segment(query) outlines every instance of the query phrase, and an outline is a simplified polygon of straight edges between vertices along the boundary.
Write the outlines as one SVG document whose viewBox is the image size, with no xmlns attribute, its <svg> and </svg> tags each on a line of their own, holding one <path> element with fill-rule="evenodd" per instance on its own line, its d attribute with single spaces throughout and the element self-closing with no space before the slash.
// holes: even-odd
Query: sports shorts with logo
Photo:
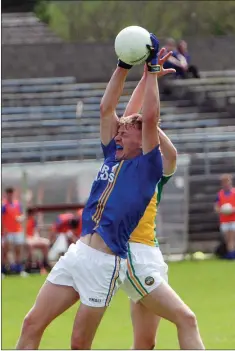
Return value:
<svg viewBox="0 0 235 351">
<path fill-rule="evenodd" d="M 220 224 L 220 229 L 222 233 L 225 233 L 229 231 L 235 231 L 235 222 L 233 221 L 229 222 L 225 222 Z"/>
<path fill-rule="evenodd" d="M 168 267 L 164 260 L 161 252 L 159 247 L 152 247 L 147 245 L 136 243 L 129 243 L 128 255 L 127 264 L 127 269 L 125 281 L 121 287 L 127 294 L 132 301 L 136 302 L 148 294 L 159 286 L 163 281 L 168 282 Z"/>
<path fill-rule="evenodd" d="M 104 253 L 90 247 L 79 240 L 78 240 L 76 244 L 71 244 L 66 254 L 59 259 L 46 279 L 54 284 L 69 286 L 73 287 L 78 293 L 83 304 L 94 307 L 101 307 L 108 306 L 110 303 L 112 298 L 125 278 L 126 268 L 126 260 L 116 256 Z"/>
</svg>

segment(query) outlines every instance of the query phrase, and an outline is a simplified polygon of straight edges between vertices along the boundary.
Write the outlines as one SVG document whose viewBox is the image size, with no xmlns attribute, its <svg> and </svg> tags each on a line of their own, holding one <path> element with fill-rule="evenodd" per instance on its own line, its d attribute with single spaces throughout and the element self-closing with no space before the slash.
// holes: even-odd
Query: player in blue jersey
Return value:
<svg viewBox="0 0 235 351">
<path fill-rule="evenodd" d="M 130 235 L 137 225 L 154 193 L 158 182 L 162 176 L 162 160 L 159 148 L 159 138 L 156 126 L 159 120 L 160 110 L 159 93 L 156 73 L 161 70 L 162 66 L 158 64 L 158 55 L 159 43 L 155 36 L 151 35 L 152 45 L 149 49 L 148 68 L 144 98 L 142 116 L 135 114 L 118 120 L 115 110 L 123 89 L 124 83 L 131 66 L 119 60 L 118 65 L 107 87 L 101 102 L 101 140 L 105 160 L 92 186 L 90 196 L 83 212 L 83 225 L 81 238 L 76 244 L 72 244 L 67 252 L 57 263 L 49 275 L 45 284 L 41 289 L 34 305 L 24 320 L 21 335 L 17 345 L 17 349 L 37 349 L 44 331 L 51 321 L 70 307 L 80 298 L 81 303 L 75 318 L 71 342 L 72 349 L 90 349 L 94 336 L 107 307 L 116 291 L 125 278 L 128 243 Z"/>
</svg>

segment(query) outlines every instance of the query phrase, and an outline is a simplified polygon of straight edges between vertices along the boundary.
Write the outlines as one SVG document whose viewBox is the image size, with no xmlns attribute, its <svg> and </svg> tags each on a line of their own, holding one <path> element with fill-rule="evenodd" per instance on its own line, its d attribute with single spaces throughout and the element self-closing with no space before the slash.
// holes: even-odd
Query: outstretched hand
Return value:
<svg viewBox="0 0 235 351">
<path fill-rule="evenodd" d="M 162 66 L 161 67 L 161 69 L 158 73 L 157 71 L 157 76 L 160 77 L 171 73 L 175 73 L 176 71 L 176 70 L 172 68 L 164 69 L 163 66 L 164 64 L 173 53 L 172 51 L 169 52 L 165 54 L 166 50 L 166 48 L 162 47 L 164 48 L 161 48 L 158 54 L 158 65 Z"/>
</svg>

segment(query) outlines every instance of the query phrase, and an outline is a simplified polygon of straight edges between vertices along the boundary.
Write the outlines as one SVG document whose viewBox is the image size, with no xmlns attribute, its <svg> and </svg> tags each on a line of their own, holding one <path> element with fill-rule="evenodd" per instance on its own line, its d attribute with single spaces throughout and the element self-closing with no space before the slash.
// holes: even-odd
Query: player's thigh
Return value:
<svg viewBox="0 0 235 351">
<path fill-rule="evenodd" d="M 16 242 L 15 239 L 16 235 L 13 233 L 8 233 L 6 236 L 6 243 L 8 250 L 14 254 L 16 254 L 16 250 L 17 250 L 16 246 Z"/>
<path fill-rule="evenodd" d="M 16 235 L 15 233 L 14 240 L 15 250 L 17 254 L 20 254 L 26 247 L 27 246 L 25 238 L 23 233 L 17 233 Z"/>
<path fill-rule="evenodd" d="M 135 303 L 131 301 L 130 302 L 131 315 L 134 337 L 134 342 L 133 349 L 142 349 L 149 345 L 149 349 L 150 348 L 154 347 L 155 343 L 156 335 L 159 324 L 161 318 L 151 311 L 144 306 L 141 302 Z"/>
<path fill-rule="evenodd" d="M 15 245 L 21 246 L 21 247 L 25 245 L 26 245 L 26 241 L 23 233 L 17 233 L 16 235 L 15 233 L 14 240 Z"/>
<path fill-rule="evenodd" d="M 34 249 L 45 249 L 43 248 L 48 247 L 48 245 L 44 242 L 39 239 L 35 238 L 37 239 L 33 239 L 27 243 Z"/>
<path fill-rule="evenodd" d="M 233 238 L 233 233 L 230 229 L 230 227 L 227 228 L 229 229 L 225 231 L 225 230 L 223 231 L 224 239 L 227 245 L 230 244 Z"/>
<path fill-rule="evenodd" d="M 96 332 L 105 312 L 107 307 L 93 307 L 85 305 L 81 303 L 75 318 L 73 328 L 71 340 L 71 345 L 72 349 L 90 349 Z"/>
<path fill-rule="evenodd" d="M 79 294 L 70 286 L 56 285 L 48 281 L 46 281 L 40 290 L 37 297 L 34 305 L 26 317 L 26 321 L 30 324 L 39 324 L 39 326 L 45 327 L 54 319 L 65 311 L 75 303 L 79 300 Z"/>
<path fill-rule="evenodd" d="M 40 237 L 36 240 L 40 241 L 38 242 L 44 246 L 48 246 L 49 248 L 50 243 L 49 239 Z"/>
<path fill-rule="evenodd" d="M 224 236 L 225 240 L 227 239 L 228 233 L 230 230 L 230 223 L 228 222 L 224 223 L 221 223 L 220 226 L 220 230 L 221 232 Z"/>
<path fill-rule="evenodd" d="M 182 317 L 188 317 L 187 320 L 191 320 L 191 317 L 194 318 L 192 312 L 186 304 L 182 300 L 177 294 L 167 283 L 163 281 L 158 287 L 149 294 L 144 297 L 140 300 L 143 305 L 155 314 L 176 324 L 182 322 Z"/>
<path fill-rule="evenodd" d="M 229 225 L 229 237 L 231 240 L 231 241 L 235 239 L 235 222 L 230 222 Z"/>
</svg>

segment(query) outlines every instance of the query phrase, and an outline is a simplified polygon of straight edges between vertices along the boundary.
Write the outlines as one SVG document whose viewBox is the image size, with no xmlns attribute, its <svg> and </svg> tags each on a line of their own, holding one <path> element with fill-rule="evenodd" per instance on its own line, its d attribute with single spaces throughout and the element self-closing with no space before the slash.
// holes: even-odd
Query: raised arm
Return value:
<svg viewBox="0 0 235 351">
<path fill-rule="evenodd" d="M 155 148 L 160 142 L 157 128 L 156 127 L 160 117 L 160 102 L 158 85 L 157 78 L 156 74 L 151 74 L 149 71 L 147 74 L 145 91 L 143 104 L 142 119 L 142 145 L 143 153 L 145 154 L 149 152 Z"/>
<path fill-rule="evenodd" d="M 130 99 L 128 103 L 123 116 L 127 116 L 131 115 L 135 113 L 140 113 L 143 103 L 145 88 L 146 84 L 147 72 L 147 65 L 144 66 L 144 71 L 141 79 L 138 84 L 134 90 Z"/>
<path fill-rule="evenodd" d="M 171 175 L 175 172 L 177 159 L 177 151 L 175 147 L 171 141 L 165 133 L 158 126 L 158 131 L 159 135 L 161 152 L 162 153 L 163 165 L 163 174 L 167 176 Z"/>
<path fill-rule="evenodd" d="M 103 97 L 101 101 L 100 108 L 100 117 L 101 115 L 100 124 L 100 129 L 101 141 L 104 145 L 108 145 L 109 143 L 116 134 L 117 131 L 118 119 L 116 112 L 116 107 L 117 105 L 123 90 L 125 80 L 127 76 L 128 70 L 131 66 L 125 64 L 119 60 L 119 65 L 114 72 L 107 86 Z M 120 62 L 121 62 L 121 66 L 124 66 L 120 68 Z"/>
<path fill-rule="evenodd" d="M 170 69 L 164 70 L 163 67 L 164 62 L 173 54 L 170 52 L 163 57 L 162 57 L 165 51 L 165 48 L 161 49 L 158 54 L 159 47 L 159 43 L 155 35 L 151 34 L 152 47 L 148 47 L 150 51 L 150 55 L 147 61 L 148 72 L 147 73 L 145 90 L 143 102 L 142 119 L 142 144 L 143 153 L 145 154 L 149 152 L 155 148 L 160 142 L 157 126 L 159 121 L 160 115 L 160 101 L 158 85 L 158 77 L 166 74 L 175 72 L 175 69 Z"/>
<path fill-rule="evenodd" d="M 144 71 L 141 79 L 138 84 L 134 90 L 130 99 L 128 103 L 123 116 L 128 116 L 135 113 L 140 113 L 141 109 L 142 109 L 144 96 L 145 91 L 148 68 L 147 64 L 145 64 L 144 69 Z M 156 73 L 158 78 L 164 75 L 171 73 L 175 73 L 175 69 L 169 68 L 171 69 L 164 69 L 163 66 L 166 61 L 171 57 L 172 52 L 169 52 L 167 55 L 163 56 L 166 49 L 162 48 L 159 53 L 159 57 L 158 62 L 161 67 L 161 71 L 160 71 Z"/>
</svg>

